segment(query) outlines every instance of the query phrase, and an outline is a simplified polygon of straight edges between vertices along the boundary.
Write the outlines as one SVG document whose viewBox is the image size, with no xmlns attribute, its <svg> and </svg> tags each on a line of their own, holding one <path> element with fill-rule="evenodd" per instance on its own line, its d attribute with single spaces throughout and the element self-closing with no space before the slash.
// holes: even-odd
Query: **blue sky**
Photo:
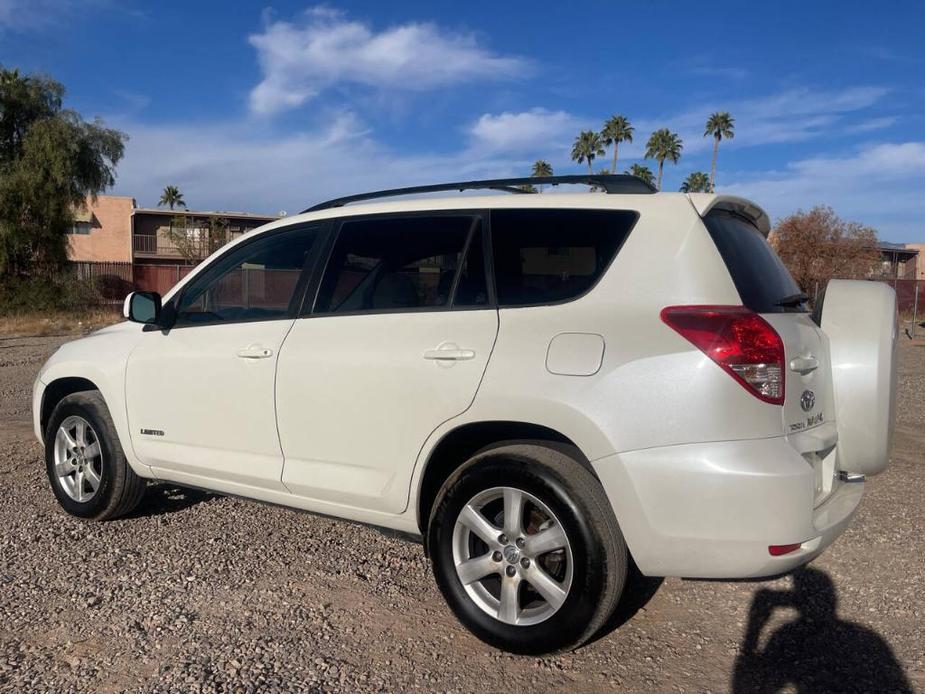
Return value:
<svg viewBox="0 0 925 694">
<path fill-rule="evenodd" d="M 625 114 L 636 127 L 635 143 L 621 148 L 619 169 L 641 160 L 645 140 L 655 128 L 668 127 L 682 135 L 685 150 L 679 164 L 666 168 L 665 190 L 675 190 L 690 171 L 710 169 L 711 142 L 702 137 L 704 121 L 713 110 L 729 110 L 736 119 L 736 138 L 720 146 L 718 190 L 750 196 L 776 217 L 817 204 L 830 204 L 841 216 L 873 225 L 885 241 L 925 241 L 925 56 L 922 39 L 923 3 L 795 2 L 718 4 L 708 7 L 670 2 L 403 2 L 343 2 L 318 5 L 294 2 L 142 2 L 135 0 L 0 0 L 0 65 L 53 75 L 67 86 L 67 105 L 124 131 L 130 136 L 115 191 L 153 206 L 165 184 L 179 185 L 192 208 L 294 213 L 319 199 L 368 189 L 486 176 L 527 175 L 534 159 L 546 158 L 559 174 L 585 170 L 569 160 L 570 142 L 581 128 L 598 128 L 611 113 Z M 609 166 L 609 155 L 594 165 Z"/>
</svg>

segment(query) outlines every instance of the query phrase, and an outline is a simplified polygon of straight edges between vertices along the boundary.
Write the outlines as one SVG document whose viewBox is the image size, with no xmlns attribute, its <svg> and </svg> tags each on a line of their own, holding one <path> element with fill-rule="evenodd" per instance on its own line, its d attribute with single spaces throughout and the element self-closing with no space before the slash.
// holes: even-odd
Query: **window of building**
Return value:
<svg viewBox="0 0 925 694">
<path fill-rule="evenodd" d="M 75 235 L 89 235 L 91 232 L 92 226 L 90 222 L 76 221 L 70 229 L 69 233 Z"/>
<path fill-rule="evenodd" d="M 477 254 L 481 252 L 481 244 L 465 263 L 459 283 L 455 282 L 467 240 L 479 230 L 480 218 L 472 215 L 392 216 L 343 222 L 323 278 L 315 308 L 315 313 L 405 310 L 449 306 L 454 284 L 462 306 L 487 303 L 483 262 Z"/>
<path fill-rule="evenodd" d="M 554 303 L 576 298 L 591 288 L 602 275 L 629 234 L 637 218 L 635 212 L 619 211 L 537 209 L 533 210 L 494 210 L 491 214 L 491 237 L 498 302 L 502 306 L 516 306 Z"/>
</svg>

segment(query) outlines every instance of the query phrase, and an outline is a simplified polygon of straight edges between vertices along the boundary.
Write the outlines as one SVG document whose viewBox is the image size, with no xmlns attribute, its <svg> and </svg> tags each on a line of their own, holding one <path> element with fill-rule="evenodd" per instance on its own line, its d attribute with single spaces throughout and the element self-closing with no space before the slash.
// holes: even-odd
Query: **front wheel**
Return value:
<svg viewBox="0 0 925 694">
<path fill-rule="evenodd" d="M 428 545 L 438 586 L 459 620 L 483 641 L 509 651 L 534 655 L 578 646 L 592 636 L 612 614 L 626 581 L 628 558 L 625 543 L 603 489 L 590 471 L 564 452 L 531 443 L 502 446 L 477 454 L 445 482 L 437 499 L 428 530 Z"/>
<path fill-rule="evenodd" d="M 136 508 L 143 496 L 147 484 L 129 466 L 120 444 L 116 430 L 104 400 L 98 391 L 86 391 L 72 394 L 62 399 L 53 411 L 45 431 L 45 453 L 47 474 L 54 494 L 60 505 L 71 515 L 98 520 L 113 519 L 127 514 Z"/>
</svg>

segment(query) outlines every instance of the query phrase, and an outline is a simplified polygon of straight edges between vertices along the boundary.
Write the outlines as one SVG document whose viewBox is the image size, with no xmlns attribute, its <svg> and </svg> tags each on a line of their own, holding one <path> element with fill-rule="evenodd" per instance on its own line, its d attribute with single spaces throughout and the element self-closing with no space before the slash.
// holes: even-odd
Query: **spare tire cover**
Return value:
<svg viewBox="0 0 925 694">
<path fill-rule="evenodd" d="M 821 313 L 821 328 L 829 338 L 838 440 L 838 462 L 840 469 L 852 473 L 874 475 L 884 470 L 889 461 L 895 417 L 896 351 L 898 326 L 895 290 L 883 283 L 871 281 L 831 280 L 826 288 Z"/>
</svg>

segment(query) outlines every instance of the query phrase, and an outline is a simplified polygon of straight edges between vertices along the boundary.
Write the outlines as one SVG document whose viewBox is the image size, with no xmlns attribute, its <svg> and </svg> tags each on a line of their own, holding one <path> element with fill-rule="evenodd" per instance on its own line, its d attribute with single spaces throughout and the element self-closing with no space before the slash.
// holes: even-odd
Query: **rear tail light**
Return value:
<svg viewBox="0 0 925 694">
<path fill-rule="evenodd" d="M 768 547 L 769 554 L 773 556 L 780 556 L 794 552 L 801 548 L 802 543 L 792 543 L 794 544 L 778 545 L 772 545 Z"/>
<path fill-rule="evenodd" d="M 661 310 L 661 320 L 698 348 L 756 397 L 771 404 L 782 405 L 784 401 L 784 348 L 780 335 L 761 317 L 744 306 L 671 306 Z"/>
</svg>

